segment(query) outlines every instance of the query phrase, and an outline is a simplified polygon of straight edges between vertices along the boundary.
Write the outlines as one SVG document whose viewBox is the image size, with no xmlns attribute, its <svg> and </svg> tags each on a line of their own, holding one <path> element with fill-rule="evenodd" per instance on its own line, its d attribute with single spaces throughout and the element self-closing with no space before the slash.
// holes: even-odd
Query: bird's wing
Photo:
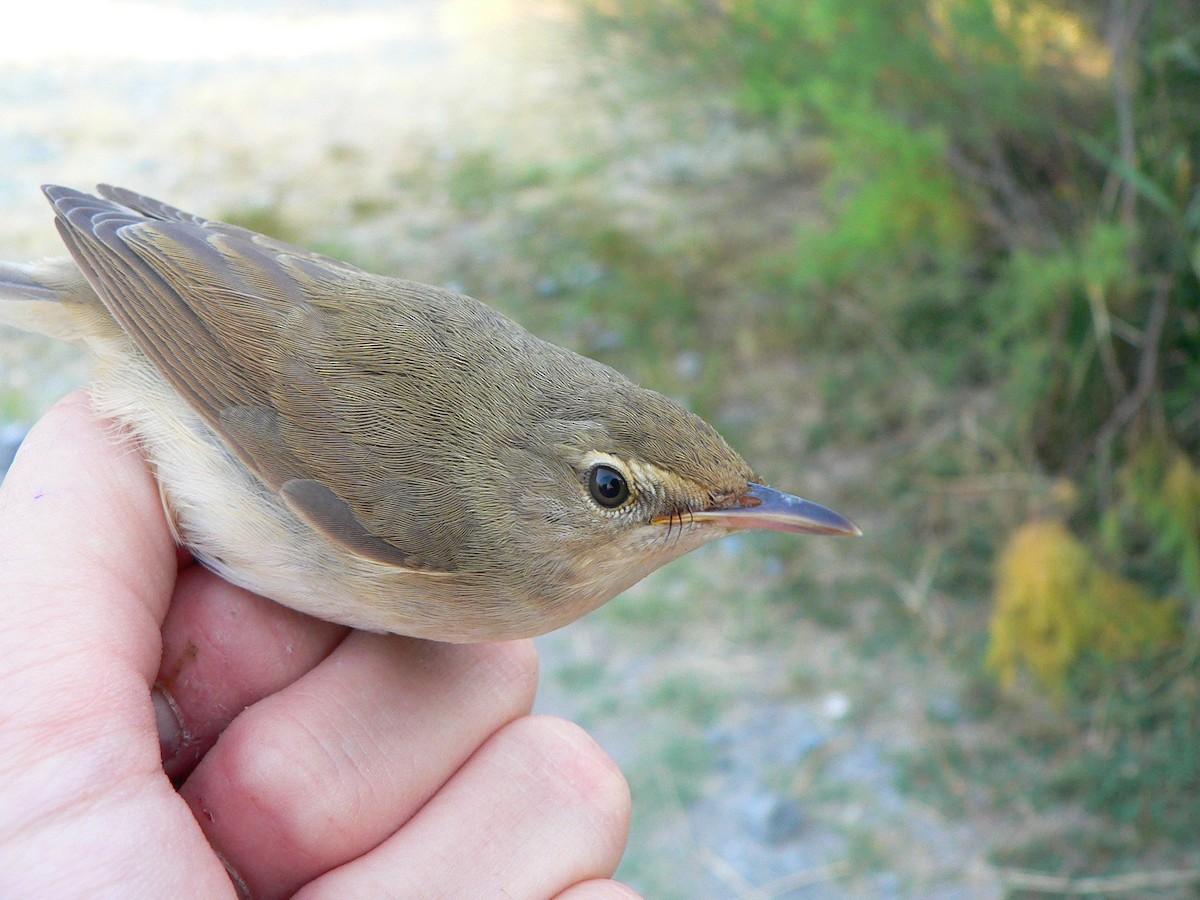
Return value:
<svg viewBox="0 0 1200 900">
<path fill-rule="evenodd" d="M 153 220 L 179 222 L 203 228 L 208 231 L 247 241 L 265 250 L 318 262 L 329 268 L 356 271 L 356 267 L 345 262 L 279 240 L 243 227 L 202 217 L 179 209 L 161 201 L 127 189 L 106 184 L 97 185 L 97 192 L 104 198 Z"/>
<path fill-rule="evenodd" d="M 365 451 L 354 443 L 354 431 L 333 427 L 316 432 L 322 444 L 315 466 L 308 453 L 298 451 L 295 436 L 302 433 L 312 440 L 313 421 L 298 426 L 288 396 L 299 391 L 302 410 L 332 412 L 319 349 L 310 338 L 325 325 L 329 313 L 311 301 L 339 279 L 363 276 L 356 268 L 242 229 L 196 217 L 132 192 L 105 187 L 106 200 L 62 187 L 45 186 L 62 239 L 113 318 L 168 381 L 243 463 L 314 528 L 352 553 L 386 564 L 431 573 L 445 570 L 434 543 L 425 542 L 391 511 L 378 514 L 379 499 L 355 490 L 348 477 L 319 460 L 358 460 Z"/>
</svg>

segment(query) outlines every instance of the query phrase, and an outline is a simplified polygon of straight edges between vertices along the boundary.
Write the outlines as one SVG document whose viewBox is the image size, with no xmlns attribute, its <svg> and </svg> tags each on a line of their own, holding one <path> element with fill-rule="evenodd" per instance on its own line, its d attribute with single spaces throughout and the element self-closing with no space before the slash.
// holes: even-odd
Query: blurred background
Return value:
<svg viewBox="0 0 1200 900">
<path fill-rule="evenodd" d="M 19 259 L 62 253 L 38 184 L 113 182 L 388 273 L 460 289 L 495 305 L 543 336 L 605 361 L 710 418 L 769 482 L 849 513 L 867 532 L 858 542 L 759 535 L 726 540 L 673 564 L 592 616 L 544 639 L 540 709 L 580 720 L 624 767 L 635 796 L 633 835 L 621 877 L 653 898 L 1200 896 L 1200 3 L 1179 0 L 349 0 L 345 2 L 49 0 L 6 11 L 0 77 L 0 258 Z M 7 332 L 0 336 L 0 441 L 10 450 L 46 406 L 87 377 L 71 350 Z"/>
</svg>

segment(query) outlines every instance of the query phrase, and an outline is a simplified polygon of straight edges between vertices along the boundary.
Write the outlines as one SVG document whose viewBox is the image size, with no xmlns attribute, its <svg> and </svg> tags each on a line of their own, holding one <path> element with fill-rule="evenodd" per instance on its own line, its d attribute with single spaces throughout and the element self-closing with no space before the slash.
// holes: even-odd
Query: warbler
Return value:
<svg viewBox="0 0 1200 900">
<path fill-rule="evenodd" d="M 174 535 L 198 560 L 233 583 L 311 615 L 354 627 L 458 643 L 510 639 L 548 632 L 594 609 L 659 567 L 719 536 L 750 528 L 843 536 L 860 533 L 852 522 L 823 506 L 769 488 L 708 423 L 661 394 L 641 388 L 608 366 L 537 338 L 487 305 L 448 290 L 375 274 L 235 226 L 201 218 L 128 190 L 101 185 L 96 196 L 57 186 L 44 187 L 70 258 L 0 264 L 0 321 L 81 345 L 93 356 L 94 402 L 135 436 L 155 474 Z"/>
</svg>

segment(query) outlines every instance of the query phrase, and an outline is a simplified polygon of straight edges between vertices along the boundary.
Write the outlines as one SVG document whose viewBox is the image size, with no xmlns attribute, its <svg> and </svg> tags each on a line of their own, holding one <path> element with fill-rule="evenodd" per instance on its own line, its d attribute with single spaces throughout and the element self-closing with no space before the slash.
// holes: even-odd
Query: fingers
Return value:
<svg viewBox="0 0 1200 900">
<path fill-rule="evenodd" d="M 173 601 L 162 629 L 163 653 L 156 687 L 158 708 L 169 713 L 159 732 L 163 742 L 163 763 L 168 775 L 177 780 L 187 775 L 216 741 L 222 730 L 247 707 L 287 686 L 324 659 L 348 632 L 347 628 L 316 620 L 231 585 L 197 565 L 180 572 Z"/>
<path fill-rule="evenodd" d="M 514 722 L 488 740 L 404 829 L 360 859 L 331 872 L 306 887 L 296 896 L 307 900 L 353 896 L 388 897 L 552 897 L 581 882 L 608 877 L 616 869 L 627 838 L 630 804 L 627 785 L 613 763 L 581 729 L 563 720 L 529 716 Z M 574 888 L 567 897 L 636 897 L 618 884 L 595 882 Z"/>
<path fill-rule="evenodd" d="M 55 407 L 29 434 L 0 490 L 0 718 L 0 872 L 4 873 L 0 894 L 25 895 L 24 885 L 46 876 L 59 885 L 119 884 L 132 895 L 173 895 L 185 884 L 212 897 L 229 881 L 208 850 L 193 817 L 162 775 L 148 688 L 159 662 L 159 634 L 178 564 L 156 488 L 137 450 L 95 419 L 85 395 L 77 394 Z M 146 849 L 168 833 L 180 860 L 146 862 Z"/>
<path fill-rule="evenodd" d="M 554 900 L 640 900 L 640 895 L 631 888 L 618 882 L 605 879 L 596 879 L 580 883 L 571 887 L 556 896 Z"/>
<path fill-rule="evenodd" d="M 112 426 L 96 421 L 85 394 L 77 393 L 59 404 L 30 431 L 0 489 L 0 570 L 6 583 L 4 629 L 0 634 L 0 666 L 41 654 L 129 662 L 149 682 L 158 668 L 159 626 L 165 614 L 176 570 L 176 557 L 155 484 L 135 447 L 129 442 L 119 443 Z"/>
<path fill-rule="evenodd" d="M 456 646 L 353 631 L 326 660 L 288 687 L 256 704 L 232 722 L 181 789 L 210 841 L 244 879 L 256 899 L 290 895 L 305 882 L 370 850 L 402 826 L 494 731 L 529 711 L 536 685 L 536 660 L 531 642 Z"/>
<path fill-rule="evenodd" d="M 59 748 L 49 744 L 30 749 L 40 757 L 61 750 L 103 753 L 103 736 L 122 740 L 115 777 L 133 767 L 146 772 L 159 768 L 148 685 L 158 667 L 160 622 L 166 610 L 176 569 L 175 553 L 156 488 L 139 454 L 130 444 L 120 444 L 92 414 L 86 395 L 76 394 L 56 406 L 29 432 L 0 490 L 0 592 L 4 605 L 0 629 L 0 722 L 15 719 L 73 745 Z M 145 743 L 127 747 L 125 727 L 141 728 Z M 15 751 L 2 740 L 22 733 L 20 728 L 5 728 L 0 735 L 0 748 Z"/>
</svg>

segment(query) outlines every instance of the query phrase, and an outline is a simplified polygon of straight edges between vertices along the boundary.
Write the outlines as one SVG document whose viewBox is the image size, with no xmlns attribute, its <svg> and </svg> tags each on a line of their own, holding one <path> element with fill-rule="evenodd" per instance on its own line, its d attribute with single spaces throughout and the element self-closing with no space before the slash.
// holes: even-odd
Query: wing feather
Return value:
<svg viewBox="0 0 1200 900">
<path fill-rule="evenodd" d="M 329 304 L 311 304 L 308 294 L 330 287 L 316 282 L 317 276 L 329 282 L 362 275 L 358 269 L 233 226 L 204 219 L 126 190 L 102 186 L 103 199 L 59 186 L 43 188 L 53 207 L 64 242 L 115 321 L 239 459 L 313 527 L 349 551 L 387 564 L 430 573 L 442 567 L 429 556 L 398 545 L 351 486 L 295 449 L 295 436 L 312 434 L 313 423 L 291 421 L 286 399 L 294 387 L 287 378 L 298 376 L 306 398 L 299 409 L 332 409 L 328 385 L 314 375 L 330 368 L 308 354 L 316 352 L 320 342 L 294 339 L 331 326 Z M 340 428 L 321 435 L 323 459 L 357 459 L 363 452 Z"/>
</svg>

